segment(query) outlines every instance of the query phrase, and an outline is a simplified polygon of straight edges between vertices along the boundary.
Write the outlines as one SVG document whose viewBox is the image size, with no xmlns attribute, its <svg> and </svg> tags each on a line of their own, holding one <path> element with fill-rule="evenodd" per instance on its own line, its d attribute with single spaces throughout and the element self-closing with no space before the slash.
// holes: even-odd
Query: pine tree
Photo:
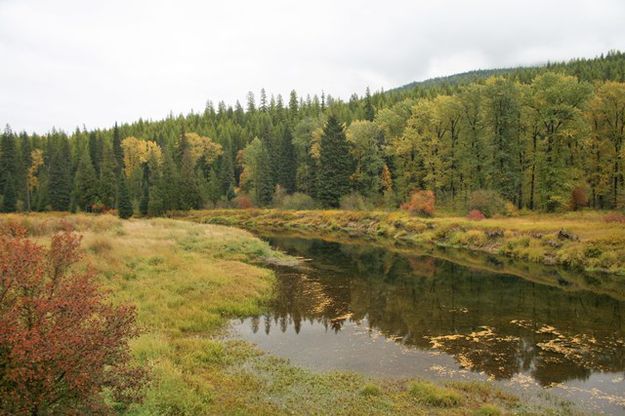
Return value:
<svg viewBox="0 0 625 416">
<path fill-rule="evenodd" d="M 365 120 L 372 121 L 373 121 L 375 114 L 375 110 L 373 105 L 369 87 L 367 87 L 366 92 L 366 94 L 364 100 L 364 116 Z"/>
<path fill-rule="evenodd" d="M 143 169 L 142 184 L 142 194 L 139 205 L 139 209 L 140 213 L 144 216 L 148 214 L 149 207 L 150 191 L 151 178 L 150 177 L 150 169 L 148 163 L 144 163 Z"/>
<path fill-rule="evenodd" d="M 118 206 L 117 206 L 119 218 L 124 219 L 130 218 L 133 214 L 133 208 L 132 203 L 127 185 L 126 180 L 124 175 L 120 175 L 118 182 Z"/>
<path fill-rule="evenodd" d="M 276 170 L 276 182 L 282 186 L 289 193 L 295 192 L 296 160 L 295 150 L 293 144 L 291 131 L 289 127 L 285 126 L 282 134 L 279 138 L 280 142 L 277 150 L 278 152 Z"/>
<path fill-rule="evenodd" d="M 257 171 L 255 181 L 255 194 L 256 202 L 261 206 L 267 206 L 271 204 L 273 196 L 274 186 L 271 171 L 271 162 L 268 150 L 263 142 L 257 163 Z"/>
<path fill-rule="evenodd" d="M 32 164 L 32 150 L 30 141 L 30 137 L 26 134 L 22 134 L 20 143 L 21 145 L 21 161 L 22 165 L 20 171 L 20 175 L 21 181 L 19 189 L 23 192 L 24 210 L 28 212 L 31 210 L 31 195 L 30 188 L 28 182 L 28 172 Z"/>
<path fill-rule="evenodd" d="M 94 203 L 98 200 L 98 180 L 90 156 L 90 152 L 83 150 L 79 162 L 74 182 L 74 199 L 77 207 L 83 211 L 90 212 Z"/>
<path fill-rule="evenodd" d="M 11 176 L 13 181 L 18 177 L 18 163 L 17 151 L 15 141 L 15 137 L 8 125 L 7 124 L 0 143 L 0 189 L 4 190 L 7 184 L 9 176 Z M 16 186 L 14 182 L 12 186 Z"/>
<path fill-rule="evenodd" d="M 118 177 L 123 169 L 124 163 L 124 157 L 123 150 L 121 146 L 121 135 L 117 123 L 115 123 L 113 131 L 113 142 L 112 144 L 114 157 L 116 162 L 116 168 L 115 172 Z"/>
<path fill-rule="evenodd" d="M 48 187 L 49 201 L 53 210 L 58 211 L 66 211 L 70 208 L 71 196 L 71 182 L 69 161 L 71 161 L 71 155 L 68 141 L 66 137 L 62 136 L 59 143 L 56 144 L 56 148 L 50 162 Z"/>
<path fill-rule="evenodd" d="M 350 192 L 350 184 L 349 180 L 353 167 L 353 162 L 351 158 L 349 145 L 346 139 L 344 130 L 335 115 L 330 115 L 324 129 L 320 145 L 320 155 L 319 198 L 325 207 L 338 207 L 340 198 Z"/>
<path fill-rule="evenodd" d="M 117 190 L 116 181 L 117 179 L 116 174 L 117 164 L 112 150 L 110 146 L 104 146 L 103 151 L 102 162 L 100 166 L 100 171 L 98 196 L 103 205 L 108 208 L 112 208 L 116 206 L 116 196 Z"/>
<path fill-rule="evenodd" d="M 12 176 L 10 172 L 5 176 L 5 185 L 3 190 L 2 211 L 6 213 L 11 212 L 15 212 L 17 208 L 17 194 L 16 190 L 15 181 Z"/>
</svg>

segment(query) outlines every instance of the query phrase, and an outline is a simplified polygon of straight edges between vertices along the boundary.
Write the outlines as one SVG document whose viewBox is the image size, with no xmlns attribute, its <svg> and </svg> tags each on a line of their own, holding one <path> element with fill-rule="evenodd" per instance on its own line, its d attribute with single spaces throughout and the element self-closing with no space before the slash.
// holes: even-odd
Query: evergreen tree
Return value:
<svg viewBox="0 0 625 416">
<path fill-rule="evenodd" d="M 271 204 L 273 196 L 274 185 L 271 172 L 271 162 L 268 149 L 263 142 L 257 163 L 257 172 L 255 180 L 255 192 L 256 202 L 261 206 L 267 206 Z"/>
<path fill-rule="evenodd" d="M 98 197 L 103 205 L 108 208 L 112 208 L 116 206 L 116 192 L 117 194 L 116 175 L 117 165 L 111 146 L 104 146 L 103 151 L 102 162 L 100 166 L 100 171 Z"/>
<path fill-rule="evenodd" d="M 121 135 L 118 126 L 116 122 L 113 129 L 113 134 L 112 147 L 114 156 L 116 163 L 116 171 L 115 169 L 116 176 L 119 176 L 124 166 L 124 157 L 123 150 L 121 146 Z"/>
<path fill-rule="evenodd" d="M 142 193 L 139 205 L 139 209 L 140 213 L 144 216 L 148 214 L 149 209 L 150 189 L 150 169 L 148 163 L 144 163 L 143 167 L 142 186 Z"/>
<path fill-rule="evenodd" d="M 19 188 L 23 194 L 24 210 L 28 212 L 31 210 L 31 194 L 28 182 L 28 173 L 32 163 L 32 149 L 29 136 L 22 133 L 20 142 L 21 146 L 21 167 L 19 177 L 20 175 L 21 182 Z"/>
<path fill-rule="evenodd" d="M 4 190 L 11 176 L 13 182 L 18 175 L 18 158 L 15 140 L 15 137 L 8 125 L 7 125 L 1 139 L 0 146 L 0 189 Z M 15 187 L 15 182 L 11 185 Z"/>
<path fill-rule="evenodd" d="M 48 188 L 49 202 L 53 210 L 58 211 L 66 211 L 70 208 L 71 196 L 71 182 L 69 161 L 71 161 L 71 155 L 69 145 L 67 138 L 63 135 L 59 140 L 50 161 Z"/>
<path fill-rule="evenodd" d="M 124 219 L 130 218 L 133 214 L 133 208 L 132 203 L 127 185 L 125 175 L 121 174 L 118 180 L 118 204 L 117 209 L 119 218 Z"/>
<path fill-rule="evenodd" d="M 375 114 L 375 110 L 373 105 L 369 87 L 367 87 L 365 96 L 364 101 L 364 116 L 365 120 L 372 121 L 373 121 Z"/>
<path fill-rule="evenodd" d="M 90 212 L 94 203 L 98 200 L 98 180 L 90 156 L 90 152 L 86 151 L 83 151 L 80 158 L 74 182 L 74 198 L 76 206 L 83 211 Z"/>
<path fill-rule="evenodd" d="M 10 172 L 5 176 L 5 185 L 3 190 L 2 211 L 6 213 L 11 212 L 15 212 L 17 208 L 17 194 L 16 190 L 15 181 L 12 176 Z"/>
<path fill-rule="evenodd" d="M 279 184 L 289 193 L 295 192 L 296 162 L 295 150 L 293 144 L 291 131 L 289 127 L 284 127 L 283 132 L 279 138 L 280 142 L 277 150 L 278 152 L 276 169 L 277 167 L 276 177 L 277 183 Z"/>
<path fill-rule="evenodd" d="M 344 130 L 338 120 L 334 115 L 330 115 L 326 124 L 321 138 L 320 151 L 319 200 L 327 207 L 338 207 L 340 198 L 350 192 L 350 184 L 349 180 L 353 170 L 353 162 L 351 158 L 349 145 L 346 139 Z"/>
</svg>

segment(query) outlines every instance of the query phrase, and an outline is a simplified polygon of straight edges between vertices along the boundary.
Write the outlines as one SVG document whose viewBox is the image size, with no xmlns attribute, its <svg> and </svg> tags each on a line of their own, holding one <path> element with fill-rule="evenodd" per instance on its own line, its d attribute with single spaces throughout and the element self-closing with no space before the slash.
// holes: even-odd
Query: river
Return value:
<svg viewBox="0 0 625 416">
<path fill-rule="evenodd" d="M 471 268 L 438 258 L 402 252 L 360 243 L 340 243 L 300 237 L 260 235 L 275 248 L 306 259 L 301 267 L 276 267 L 277 286 L 267 314 L 232 321 L 234 335 L 256 344 L 263 350 L 288 359 L 294 364 L 316 370 L 349 370 L 373 376 L 443 380 L 493 380 L 498 387 L 519 395 L 522 399 L 575 407 L 590 413 L 625 414 L 625 301 L 605 294 L 571 290 L 564 285 L 546 285 L 508 274 L 491 272 Z"/>
</svg>

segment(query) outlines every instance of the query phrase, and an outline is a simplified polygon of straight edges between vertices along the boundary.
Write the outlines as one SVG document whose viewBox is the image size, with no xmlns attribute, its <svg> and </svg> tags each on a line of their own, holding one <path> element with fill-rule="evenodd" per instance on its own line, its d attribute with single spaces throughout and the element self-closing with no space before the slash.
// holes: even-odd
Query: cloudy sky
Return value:
<svg viewBox="0 0 625 416">
<path fill-rule="evenodd" d="M 265 90 L 286 95 L 293 88 L 301 94 L 325 92 L 347 98 L 352 92 L 363 93 L 366 87 L 388 89 L 416 80 L 475 69 L 539 63 L 576 57 L 592 57 L 612 49 L 625 49 L 625 0 L 504 1 L 500 0 L 445 1 L 345 0 L 184 1 L 126 0 L 89 1 L 59 0 L 52 1 L 0 0 L 0 123 L 9 123 L 14 130 L 45 132 L 54 126 L 68 130 L 84 124 L 87 128 L 106 127 L 117 121 L 133 121 L 140 117 L 158 119 L 172 112 L 202 111 L 207 100 L 232 104 L 238 99 L 244 102 L 247 91 Z"/>
</svg>

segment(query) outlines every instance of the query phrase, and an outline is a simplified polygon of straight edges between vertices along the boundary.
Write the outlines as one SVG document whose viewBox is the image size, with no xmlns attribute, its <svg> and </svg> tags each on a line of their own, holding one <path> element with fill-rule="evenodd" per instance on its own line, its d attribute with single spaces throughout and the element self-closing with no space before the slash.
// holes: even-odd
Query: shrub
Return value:
<svg viewBox="0 0 625 416">
<path fill-rule="evenodd" d="M 585 187 L 575 187 L 571 193 L 571 197 L 570 206 L 571 210 L 576 211 L 580 209 L 588 206 L 589 202 L 587 194 L 587 191 Z"/>
<path fill-rule="evenodd" d="M 239 195 L 233 199 L 234 206 L 237 208 L 242 209 L 249 209 L 254 207 L 252 200 L 248 195 L 244 194 Z"/>
<path fill-rule="evenodd" d="M 286 190 L 282 186 L 278 184 L 275 188 L 272 199 L 273 204 L 275 207 L 279 207 L 287 196 L 288 195 Z"/>
<path fill-rule="evenodd" d="M 459 394 L 448 388 L 440 387 L 428 382 L 413 382 L 409 387 L 410 394 L 418 401 L 431 406 L 440 407 L 452 407 L 460 405 L 463 400 Z"/>
<path fill-rule="evenodd" d="M 608 223 L 620 223 L 625 224 L 625 214 L 617 212 L 613 212 L 608 214 L 604 217 L 604 221 Z"/>
<path fill-rule="evenodd" d="M 506 208 L 506 202 L 497 192 L 488 190 L 476 190 L 471 193 L 469 199 L 469 205 L 468 207 L 469 211 L 474 210 L 478 210 L 488 218 L 504 213 Z"/>
<path fill-rule="evenodd" d="M 364 396 L 377 396 L 381 394 L 381 392 L 380 388 L 376 385 L 372 383 L 366 383 L 360 391 L 360 394 Z"/>
<path fill-rule="evenodd" d="M 355 210 L 359 211 L 371 209 L 371 204 L 367 201 L 365 197 L 358 193 L 351 193 L 340 198 L 339 206 L 340 204 L 340 209 L 345 210 Z"/>
<path fill-rule="evenodd" d="M 17 229 L 0 237 L 0 267 L 3 277 L 0 281 L 0 396 L 0 414 L 22 415 L 43 414 L 104 414 L 112 403 L 118 407 L 139 399 L 144 371 L 129 366 L 131 358 L 128 342 L 136 333 L 134 308 L 126 306 L 113 306 L 105 300 L 97 286 L 93 272 L 73 271 L 72 266 L 80 259 L 79 248 L 81 238 L 68 230 L 54 235 L 49 250 L 25 238 L 25 230 Z M 106 390 L 113 402 L 105 401 L 102 394 Z"/>
<path fill-rule="evenodd" d="M 284 196 L 281 202 L 277 207 L 277 208 L 285 210 L 310 210 L 318 208 L 318 205 L 313 198 L 306 194 L 296 192 L 295 194 L 289 195 Z"/>
<path fill-rule="evenodd" d="M 478 221 L 482 220 L 486 218 L 484 214 L 479 210 L 475 209 L 472 209 L 467 216 L 468 219 L 474 221 Z"/>
<path fill-rule="evenodd" d="M 411 215 L 418 215 L 430 217 L 433 216 L 435 208 L 435 197 L 433 192 L 428 190 L 419 190 L 412 192 L 408 201 L 401 205 L 401 209 L 408 211 Z"/>
</svg>

